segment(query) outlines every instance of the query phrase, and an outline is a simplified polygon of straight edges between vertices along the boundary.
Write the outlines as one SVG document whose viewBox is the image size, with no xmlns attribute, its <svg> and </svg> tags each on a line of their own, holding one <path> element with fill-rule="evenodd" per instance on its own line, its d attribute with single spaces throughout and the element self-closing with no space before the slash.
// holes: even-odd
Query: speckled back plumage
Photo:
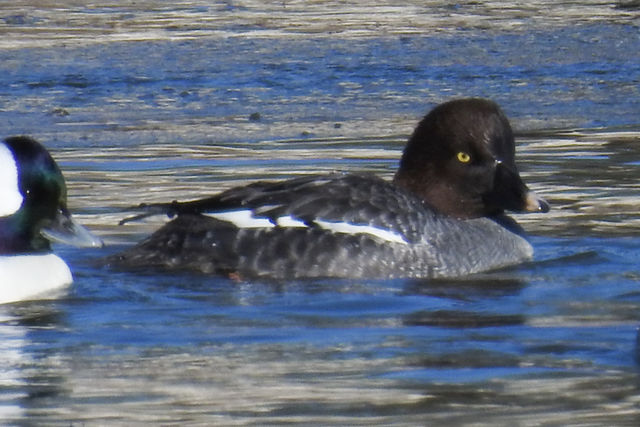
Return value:
<svg viewBox="0 0 640 427">
<path fill-rule="evenodd" d="M 258 183 L 224 192 L 214 197 L 184 204 L 153 205 L 154 214 L 162 210 L 176 218 L 137 246 L 113 258 L 111 262 L 122 267 L 186 269 L 210 273 L 237 273 L 244 277 L 266 276 L 276 278 L 320 277 L 367 277 L 372 278 L 457 276 L 516 263 L 528 259 L 532 253 L 531 247 L 523 237 L 488 218 L 461 221 L 439 215 L 418 198 L 390 183 L 372 176 L 335 174 L 307 177 L 276 183 Z M 206 216 L 207 212 L 233 211 L 250 208 L 256 218 L 267 218 L 275 226 L 256 228 L 239 228 L 229 222 Z M 396 233 L 403 241 L 396 242 L 367 233 L 343 233 L 330 231 L 319 226 L 319 221 L 340 222 L 370 226 Z M 285 216 L 302 221 L 307 226 L 277 227 L 277 219 Z"/>
</svg>

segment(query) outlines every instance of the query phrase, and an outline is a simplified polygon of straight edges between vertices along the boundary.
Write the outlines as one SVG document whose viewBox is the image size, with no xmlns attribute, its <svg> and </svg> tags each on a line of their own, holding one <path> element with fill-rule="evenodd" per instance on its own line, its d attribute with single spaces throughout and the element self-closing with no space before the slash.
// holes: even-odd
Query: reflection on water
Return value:
<svg viewBox="0 0 640 427">
<path fill-rule="evenodd" d="M 75 281 L 65 298 L 0 306 L 0 417 L 7 425 L 188 424 L 198 425 L 279 424 L 390 425 L 638 425 L 638 327 L 640 323 L 638 191 L 640 168 L 638 10 L 624 2 L 402 2 L 209 2 L 140 2 L 103 6 L 42 2 L 0 6 L 0 123 L 5 132 L 31 134 L 47 144 L 67 176 L 72 211 L 111 245 L 102 252 L 56 247 L 73 268 Z M 118 227 L 127 207 L 141 203 L 193 199 L 252 181 L 339 170 L 392 175 L 405 140 L 422 113 L 433 104 L 457 96 L 486 96 L 502 104 L 518 131 L 518 164 L 527 183 L 553 205 L 549 214 L 517 215 L 536 248 L 536 260 L 520 267 L 456 280 L 241 282 L 195 275 L 134 275 L 96 267 L 94 260 L 135 242 L 162 223 L 163 217 Z"/>
</svg>

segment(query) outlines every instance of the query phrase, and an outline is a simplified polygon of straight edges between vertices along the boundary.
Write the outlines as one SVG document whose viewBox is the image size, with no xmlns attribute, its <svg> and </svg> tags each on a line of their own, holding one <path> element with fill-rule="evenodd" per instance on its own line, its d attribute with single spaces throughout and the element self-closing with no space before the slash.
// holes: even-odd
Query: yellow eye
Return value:
<svg viewBox="0 0 640 427">
<path fill-rule="evenodd" d="M 457 159 L 462 163 L 468 163 L 471 159 L 470 155 L 468 153 L 464 152 L 458 152 L 457 155 Z"/>
</svg>

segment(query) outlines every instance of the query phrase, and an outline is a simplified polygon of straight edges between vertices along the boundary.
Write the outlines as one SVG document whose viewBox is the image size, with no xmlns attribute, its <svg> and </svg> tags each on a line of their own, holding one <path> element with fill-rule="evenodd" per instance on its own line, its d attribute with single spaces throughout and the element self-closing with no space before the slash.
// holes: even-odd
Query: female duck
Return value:
<svg viewBox="0 0 640 427">
<path fill-rule="evenodd" d="M 188 270 L 245 277 L 295 278 L 314 277 L 379 278 L 410 277 L 454 277 L 520 263 L 531 258 L 533 251 L 516 222 L 504 214 L 505 209 L 516 212 L 546 212 L 549 208 L 546 202 L 530 192 L 519 176 L 515 162 L 514 138 L 508 120 L 495 103 L 481 99 L 461 99 L 438 105 L 421 121 L 405 147 L 397 173 L 391 182 L 370 175 L 354 174 L 333 174 L 303 177 L 280 182 L 260 182 L 232 189 L 205 199 L 144 206 L 147 212 L 134 218 L 163 213 L 175 218 L 141 243 L 110 259 L 112 265 L 127 268 Z"/>
</svg>

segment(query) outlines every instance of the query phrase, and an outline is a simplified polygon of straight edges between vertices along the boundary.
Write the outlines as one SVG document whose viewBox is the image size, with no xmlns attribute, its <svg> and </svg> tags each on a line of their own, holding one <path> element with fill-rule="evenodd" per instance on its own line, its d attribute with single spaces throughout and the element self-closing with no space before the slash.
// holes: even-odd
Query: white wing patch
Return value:
<svg viewBox="0 0 640 427">
<path fill-rule="evenodd" d="M 239 228 L 273 228 L 277 226 L 285 228 L 293 227 L 300 228 L 308 228 L 307 224 L 288 215 L 276 218 L 275 224 L 270 220 L 266 218 L 255 218 L 251 210 L 234 211 L 210 213 L 206 213 L 207 216 L 223 221 L 231 223 Z M 349 234 L 368 234 L 389 242 L 403 244 L 408 244 L 407 240 L 400 234 L 393 231 L 376 227 L 369 225 L 361 225 L 344 222 L 336 222 L 320 220 L 316 220 L 312 223 L 322 229 L 336 233 Z"/>
<path fill-rule="evenodd" d="M 396 243 L 407 244 L 408 243 L 403 236 L 390 230 L 378 228 L 370 225 L 360 225 L 343 222 L 333 222 L 318 220 L 313 222 L 323 229 L 332 231 L 337 233 L 354 234 L 370 234 L 383 240 Z"/>
<path fill-rule="evenodd" d="M 239 228 L 267 228 L 274 227 L 274 225 L 269 219 L 263 218 L 258 218 L 254 217 L 251 210 L 241 210 L 239 211 L 220 212 L 210 213 L 206 213 L 206 215 L 219 220 L 232 223 L 234 225 Z"/>
<path fill-rule="evenodd" d="M 23 201 L 23 197 L 18 186 L 18 172 L 17 165 L 12 153 L 4 143 L 0 143 L 0 216 L 8 216 L 13 214 L 20 209 Z"/>
<path fill-rule="evenodd" d="M 306 224 L 302 221 L 295 219 L 288 215 L 286 216 L 278 217 L 276 222 L 279 227 L 295 227 L 302 228 L 307 227 L 307 224 Z"/>
</svg>

